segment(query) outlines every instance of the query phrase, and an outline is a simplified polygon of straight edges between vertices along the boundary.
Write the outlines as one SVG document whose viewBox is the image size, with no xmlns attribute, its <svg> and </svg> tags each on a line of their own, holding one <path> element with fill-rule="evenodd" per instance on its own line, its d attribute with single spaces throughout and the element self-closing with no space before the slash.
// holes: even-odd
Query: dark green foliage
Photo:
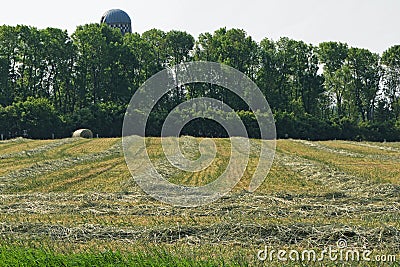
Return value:
<svg viewBox="0 0 400 267">
<path fill-rule="evenodd" d="M 392 46 L 380 56 L 365 49 L 349 47 L 346 43 L 332 42 L 321 43 L 318 47 L 285 37 L 275 41 L 266 38 L 258 44 L 242 30 L 221 28 L 212 33 L 202 33 L 196 40 L 186 32 L 173 30 L 168 32 L 153 29 L 141 34 L 135 33 L 122 36 L 120 32 L 103 24 L 88 24 L 77 28 L 71 37 L 66 31 L 50 28 L 41 30 L 27 26 L 0 26 L 0 134 L 7 138 L 24 135 L 35 138 L 67 137 L 77 128 L 88 128 L 101 136 L 120 136 L 124 113 L 132 95 L 151 76 L 162 70 L 187 61 L 200 60 L 220 62 L 238 69 L 255 81 L 267 99 L 275 116 L 278 137 L 302 138 L 306 139 L 399 140 L 400 110 L 400 46 Z M 177 86 L 161 99 L 150 116 L 146 131 L 149 136 L 159 136 L 163 122 L 169 112 L 177 105 L 187 100 L 198 97 L 210 97 L 222 101 L 235 110 L 246 126 L 250 137 L 259 138 L 260 134 L 255 116 L 243 100 L 225 88 L 210 84 L 192 84 L 184 86 Z M 199 118 L 183 128 L 181 134 L 220 137 L 226 136 L 226 131 L 215 121 Z"/>
<path fill-rule="evenodd" d="M 28 97 L 27 101 L 21 101 L 15 102 L 11 105 L 0 109 L 0 116 L 1 120 L 0 131 L 7 137 L 23 136 L 29 133 L 29 136 L 33 138 L 52 138 L 53 134 L 57 135 L 62 124 L 58 116 L 54 107 L 48 99 L 44 98 L 38 98 Z"/>
<path fill-rule="evenodd" d="M 297 116 L 293 113 L 283 112 L 278 112 L 275 114 L 275 118 L 277 130 L 277 134 L 278 138 L 293 138 L 298 139 L 321 140 L 328 140 L 338 138 L 340 138 L 340 126 L 333 123 L 329 121 L 322 120 L 308 114 Z"/>
</svg>

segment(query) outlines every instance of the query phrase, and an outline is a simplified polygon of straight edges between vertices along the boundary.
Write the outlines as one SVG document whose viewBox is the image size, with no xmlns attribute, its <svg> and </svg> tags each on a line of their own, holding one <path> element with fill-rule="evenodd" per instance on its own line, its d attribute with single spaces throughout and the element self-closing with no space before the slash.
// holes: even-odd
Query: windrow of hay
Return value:
<svg viewBox="0 0 400 267">
<path fill-rule="evenodd" d="M 361 158 L 365 156 L 363 154 L 352 151 L 352 152 L 337 148 L 332 148 L 316 142 L 314 142 L 303 140 L 290 139 L 291 141 L 300 143 L 307 146 L 311 147 L 315 149 L 322 150 L 328 152 L 350 157 Z"/>
<path fill-rule="evenodd" d="M 385 151 L 394 152 L 400 152 L 400 148 L 395 146 L 397 145 L 394 143 L 364 143 L 352 141 L 343 141 L 344 143 L 353 144 L 360 146 L 371 148 L 373 148 Z M 394 147 L 391 146 L 394 145 Z"/>
<path fill-rule="evenodd" d="M 85 224 L 76 226 L 51 225 L 43 223 L 34 223 L 25 222 L 16 224 L 0 223 L 0 232 L 3 237 L 11 235 L 15 237 L 29 236 L 38 238 L 45 236 L 55 240 L 61 240 L 71 242 L 86 242 L 92 240 L 119 240 L 128 242 L 139 241 L 150 243 L 166 244 L 185 243 L 189 245 L 222 244 L 228 245 L 235 244 L 246 246 L 250 246 L 267 244 L 276 246 L 295 245 L 302 247 L 315 247 L 322 248 L 330 245 L 335 246 L 337 241 L 342 238 L 346 239 L 350 247 L 385 249 L 389 246 L 398 252 L 398 241 L 400 233 L 396 228 L 389 226 L 384 226 L 376 228 L 368 228 L 355 226 L 337 225 L 321 225 L 317 226 L 307 223 L 296 223 L 284 225 L 268 225 L 233 223 L 221 223 L 204 226 L 192 226 L 177 225 L 173 227 L 164 227 L 160 226 L 151 228 L 145 227 L 114 227 L 91 224 Z"/>
<path fill-rule="evenodd" d="M 67 144 L 72 143 L 76 141 L 77 140 L 72 138 L 68 138 L 66 139 L 62 139 L 54 141 L 53 140 L 49 141 L 42 141 L 37 142 L 37 147 L 32 148 L 27 150 L 18 151 L 1 155 L 0 154 L 0 159 L 4 159 L 18 157 L 28 157 L 39 154 L 43 153 L 50 150 Z M 33 144 L 37 141 L 32 141 Z M 40 145 L 44 143 L 46 144 L 42 145 Z"/>
<path fill-rule="evenodd" d="M 79 145 L 74 146 L 66 148 L 63 152 L 64 153 L 71 156 L 76 155 L 81 155 L 100 152 L 110 148 L 112 146 L 119 142 L 121 142 L 121 139 L 111 138 L 93 138 L 95 139 L 86 140 L 86 142 L 79 143 Z"/>
<path fill-rule="evenodd" d="M 346 156 L 322 149 L 320 149 L 303 144 L 299 142 L 287 141 L 289 142 L 281 142 L 279 150 L 286 153 L 292 153 L 303 158 L 311 159 L 316 162 L 320 162 L 326 165 L 332 166 L 337 170 L 351 175 L 372 183 L 386 183 L 388 182 L 398 184 L 400 176 L 400 171 L 397 167 L 400 161 L 399 157 L 390 156 L 368 155 L 363 155 L 363 157 L 354 157 Z"/>
<path fill-rule="evenodd" d="M 19 143 L 24 142 L 31 141 L 31 139 L 29 139 L 21 137 L 17 137 L 17 138 L 2 140 L 0 140 L 0 144 L 15 143 Z"/>
<path fill-rule="evenodd" d="M 71 168 L 77 165 L 90 162 L 101 161 L 106 158 L 112 156 L 120 156 L 122 153 L 121 143 L 118 143 L 106 150 L 98 153 L 93 153 L 78 157 L 75 156 L 66 158 L 62 158 L 55 160 L 49 160 L 34 164 L 26 168 L 20 169 L 7 174 L 7 175 L 0 177 L 1 182 L 0 189 L 4 190 L 7 188 L 11 189 L 16 187 L 15 182 L 21 180 L 30 179 L 59 170 L 65 168 Z"/>
</svg>

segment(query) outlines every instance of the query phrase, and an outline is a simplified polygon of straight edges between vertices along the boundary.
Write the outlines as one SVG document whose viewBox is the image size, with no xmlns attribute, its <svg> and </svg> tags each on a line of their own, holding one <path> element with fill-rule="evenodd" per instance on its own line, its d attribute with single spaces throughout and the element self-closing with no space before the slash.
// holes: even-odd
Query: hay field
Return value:
<svg viewBox="0 0 400 267">
<path fill-rule="evenodd" d="M 400 263 L 400 143 L 385 143 L 337 141 L 314 142 L 299 140 L 278 140 L 275 160 L 266 180 L 256 192 L 250 193 L 246 189 L 257 162 L 260 140 L 251 140 L 251 157 L 244 176 L 231 193 L 210 205 L 194 208 L 173 207 L 159 202 L 146 195 L 133 181 L 126 166 L 121 148 L 121 139 L 78 139 L 32 140 L 22 139 L 0 142 L 0 256 L 17 250 L 16 256 L 26 260 L 23 251 L 37 249 L 71 263 L 69 256 L 90 251 L 91 255 L 106 255 L 114 265 L 116 258 L 120 262 L 134 264 L 146 263 L 155 265 L 204 266 L 236 265 L 261 266 L 302 266 L 300 262 L 259 261 L 256 253 L 266 246 L 276 249 L 311 249 L 322 250 L 325 246 L 335 245 L 338 239 L 345 239 L 349 247 L 372 249 L 374 254 L 396 255 L 396 261 Z M 223 172 L 229 159 L 230 139 L 215 139 L 218 152 L 217 157 L 210 167 L 198 173 L 189 173 L 178 171 L 169 165 L 163 154 L 160 138 L 146 138 L 148 153 L 158 170 L 173 183 L 191 185 L 204 185 Z M 183 137 L 180 141 L 185 155 L 193 159 L 199 156 L 197 149 L 200 139 Z M 317 263 L 308 262 L 304 265 L 338 266 L 338 262 L 324 261 Z M 353 266 L 382 266 L 375 262 L 353 263 Z M 39 251 L 30 253 L 39 257 L 44 257 Z M 390 266 L 399 266 L 394 262 L 386 262 Z M 0 262 L 8 260 L 3 256 Z"/>
</svg>

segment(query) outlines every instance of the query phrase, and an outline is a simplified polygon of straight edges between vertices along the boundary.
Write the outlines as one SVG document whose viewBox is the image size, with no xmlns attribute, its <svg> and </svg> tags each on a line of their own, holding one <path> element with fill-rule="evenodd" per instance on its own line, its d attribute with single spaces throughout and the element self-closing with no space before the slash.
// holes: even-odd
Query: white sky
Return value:
<svg viewBox="0 0 400 267">
<path fill-rule="evenodd" d="M 156 28 L 166 31 L 174 29 L 190 32 L 196 39 L 199 33 L 212 32 L 221 27 L 244 29 L 251 36 L 257 41 L 267 37 L 276 40 L 283 36 L 315 44 L 325 41 L 340 41 L 345 42 L 352 46 L 367 48 L 374 52 L 381 53 L 392 45 L 400 44 L 400 0 L 394 0 L 249 0 L 245 1 L 233 0 L 167 0 L 70 0 L 66 1 L 48 0 L 16 0 L 12 1 L 2 1 L 0 8 L 0 24 L 14 25 L 21 24 L 35 26 L 39 28 L 54 27 L 68 30 L 70 34 L 75 30 L 76 26 L 99 21 L 104 12 L 113 8 L 119 8 L 124 10 L 131 16 L 134 31 L 141 33 L 152 28 Z"/>
</svg>

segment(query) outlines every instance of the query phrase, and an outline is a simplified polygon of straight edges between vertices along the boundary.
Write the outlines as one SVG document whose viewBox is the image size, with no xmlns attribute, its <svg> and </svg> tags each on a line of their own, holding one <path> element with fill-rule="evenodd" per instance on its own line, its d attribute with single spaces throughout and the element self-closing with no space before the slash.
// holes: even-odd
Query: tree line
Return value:
<svg viewBox="0 0 400 267">
<path fill-rule="evenodd" d="M 122 35 L 118 29 L 113 29 L 104 24 L 89 24 L 78 27 L 71 36 L 64 30 L 53 28 L 39 29 L 28 26 L 0 26 L 0 133 L 5 139 L 23 135 L 33 138 L 67 137 L 77 128 L 89 128 L 101 136 L 120 136 L 124 114 L 130 99 L 137 89 L 151 76 L 162 70 L 184 62 L 203 60 L 223 63 L 242 71 L 255 82 L 265 95 L 274 114 L 279 138 L 328 139 L 371 140 L 400 140 L 400 45 L 391 46 L 381 55 L 362 48 L 352 47 L 340 42 L 324 42 L 316 46 L 301 41 L 283 37 L 276 41 L 266 38 L 257 44 L 244 30 L 221 28 L 212 33 L 202 33 L 196 39 L 186 32 L 173 30 L 168 32 L 152 29 L 141 34 L 135 33 Z M 218 86 L 202 84 L 194 84 L 177 88 L 161 99 L 151 115 L 147 131 L 149 135 L 159 136 L 164 117 L 178 104 L 195 97 L 211 97 L 222 101 L 234 109 L 245 123 L 251 137 L 258 137 L 257 125 L 254 115 L 235 94 Z M 220 137 L 227 134 L 217 123 L 206 119 L 197 119 L 186 126 L 181 133 L 186 134 Z"/>
</svg>

